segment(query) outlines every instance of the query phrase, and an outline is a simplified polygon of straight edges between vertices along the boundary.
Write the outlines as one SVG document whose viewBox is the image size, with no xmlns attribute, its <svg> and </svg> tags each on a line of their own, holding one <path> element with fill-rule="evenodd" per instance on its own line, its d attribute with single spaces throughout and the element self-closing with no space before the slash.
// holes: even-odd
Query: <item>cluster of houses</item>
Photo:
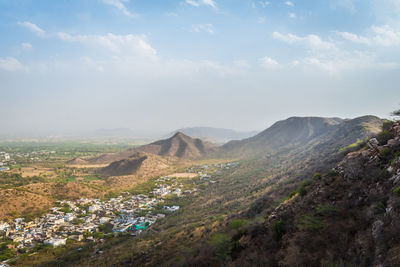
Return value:
<svg viewBox="0 0 400 267">
<path fill-rule="evenodd" d="M 0 171 L 5 171 L 9 170 L 9 166 L 11 166 L 17 163 L 17 161 L 32 162 L 39 162 L 43 156 L 48 156 L 52 154 L 56 154 L 56 151 L 40 150 L 42 151 L 35 151 L 24 153 L 17 152 L 15 153 L 11 153 L 3 151 L 0 151 Z"/>
<path fill-rule="evenodd" d="M 237 162 L 230 162 L 226 163 L 218 163 L 211 165 L 206 165 L 208 164 L 202 165 L 197 165 L 193 167 L 190 167 L 187 171 L 190 173 L 198 173 L 199 175 L 206 174 L 206 172 L 217 169 L 230 169 L 238 166 L 239 163 Z"/>
<path fill-rule="evenodd" d="M 135 195 L 125 192 L 116 198 L 112 198 L 106 201 L 102 201 L 98 199 L 89 199 L 83 198 L 73 201 L 61 201 L 57 207 L 51 208 L 51 212 L 32 221 L 27 222 L 22 218 L 14 219 L 13 223 L 0 222 L 0 232 L 6 237 L 14 242 L 18 242 L 18 249 L 31 248 L 39 244 L 48 244 L 55 247 L 66 244 L 67 238 L 78 241 L 87 240 L 95 241 L 101 239 L 104 235 L 103 231 L 108 227 L 108 232 L 120 233 L 124 232 L 128 232 L 132 235 L 138 234 L 145 230 L 159 219 L 165 217 L 165 213 L 178 211 L 180 206 L 162 206 L 163 201 L 162 196 L 173 193 L 181 196 L 181 189 L 175 186 L 180 186 L 176 181 L 172 186 L 160 183 L 156 189 L 152 192 L 154 197 L 150 197 L 143 194 Z M 154 212 L 156 204 L 163 209 L 162 211 Z M 159 182 L 165 181 L 170 178 L 160 178 Z"/>
<path fill-rule="evenodd" d="M 162 197 L 171 194 L 173 194 L 179 197 L 183 194 L 185 194 L 186 195 L 197 191 L 197 187 L 191 190 L 186 190 L 182 191 L 183 184 L 177 182 L 176 178 L 170 177 L 162 177 L 156 180 L 157 189 L 156 187 L 151 193 L 156 196 Z"/>
<path fill-rule="evenodd" d="M 210 184 L 214 184 L 218 182 L 214 180 L 212 180 L 212 176 L 208 173 L 215 171 L 217 171 L 223 169 L 228 169 L 236 167 L 240 163 L 234 162 L 229 162 L 231 163 L 226 163 L 209 165 L 205 164 L 206 165 L 197 165 L 188 169 L 187 168 L 187 172 L 192 173 L 196 173 L 199 175 L 200 179 Z"/>
<path fill-rule="evenodd" d="M 0 171 L 5 171 L 9 170 L 9 167 L 7 167 L 11 158 L 10 154 L 3 151 L 0 151 Z"/>
<path fill-rule="evenodd" d="M 134 236 L 145 230 L 159 219 L 165 217 L 165 214 L 179 210 L 180 206 L 165 206 L 163 197 L 173 194 L 179 197 L 196 192 L 198 188 L 192 188 L 189 190 L 183 190 L 183 184 L 173 177 L 161 177 L 156 180 L 155 188 L 148 194 L 152 196 L 142 194 L 134 195 L 124 191 L 120 196 L 104 201 L 97 199 L 89 199 L 83 198 L 73 201 L 60 201 L 58 206 L 51 208 L 51 212 L 32 221 L 27 222 L 22 218 L 14 219 L 12 223 L 0 222 L 0 234 L 12 241 L 18 244 L 17 248 L 22 249 L 29 249 L 34 247 L 39 244 L 48 244 L 55 247 L 66 244 L 67 239 L 79 241 L 86 240 L 97 241 L 102 239 L 105 233 L 113 234 L 127 232 Z M 203 165 L 199 165 L 186 170 L 191 173 L 197 173 L 200 177 L 200 179 L 212 184 L 218 182 L 212 180 L 212 176 L 208 174 L 220 169 L 227 169 L 236 167 L 239 163 L 223 163 L 225 164 Z"/>
</svg>

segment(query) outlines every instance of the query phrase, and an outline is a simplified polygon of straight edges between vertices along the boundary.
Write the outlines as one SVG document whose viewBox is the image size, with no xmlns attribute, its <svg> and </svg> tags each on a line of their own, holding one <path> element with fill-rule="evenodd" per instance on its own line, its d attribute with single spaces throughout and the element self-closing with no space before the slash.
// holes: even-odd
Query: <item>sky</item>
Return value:
<svg viewBox="0 0 400 267">
<path fill-rule="evenodd" d="M 89 131 L 101 128 L 128 128 L 144 132 L 167 132 L 184 127 L 205 126 L 236 129 L 241 131 L 262 130 L 279 120 L 294 116 L 317 116 L 351 118 L 368 114 L 389 118 L 390 112 L 400 107 L 400 0 L 268 0 L 0 0 L 0 111 L 2 115 L 0 130 L 1 134 L 36 133 L 68 133 Z"/>
</svg>

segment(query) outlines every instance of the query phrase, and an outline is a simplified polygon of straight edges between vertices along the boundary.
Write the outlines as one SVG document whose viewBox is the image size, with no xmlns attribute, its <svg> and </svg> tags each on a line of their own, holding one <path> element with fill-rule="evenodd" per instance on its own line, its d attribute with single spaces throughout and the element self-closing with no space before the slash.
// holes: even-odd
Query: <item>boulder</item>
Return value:
<svg viewBox="0 0 400 267">
<path fill-rule="evenodd" d="M 375 138 L 373 138 L 369 140 L 368 143 L 367 143 L 370 148 L 373 149 L 377 148 L 379 144 L 379 141 Z"/>
</svg>

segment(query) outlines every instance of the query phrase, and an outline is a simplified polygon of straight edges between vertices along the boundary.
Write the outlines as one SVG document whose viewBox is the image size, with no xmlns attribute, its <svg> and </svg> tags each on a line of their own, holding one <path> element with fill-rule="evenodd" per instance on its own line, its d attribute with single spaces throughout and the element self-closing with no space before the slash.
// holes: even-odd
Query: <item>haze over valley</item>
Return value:
<svg viewBox="0 0 400 267">
<path fill-rule="evenodd" d="M 259 1 L 221 0 L 106 0 L 64 1 L 0 0 L 0 93 L 0 266 L 257 266 L 280 267 L 303 266 L 400 266 L 400 74 L 400 2 L 396 0 Z"/>
</svg>

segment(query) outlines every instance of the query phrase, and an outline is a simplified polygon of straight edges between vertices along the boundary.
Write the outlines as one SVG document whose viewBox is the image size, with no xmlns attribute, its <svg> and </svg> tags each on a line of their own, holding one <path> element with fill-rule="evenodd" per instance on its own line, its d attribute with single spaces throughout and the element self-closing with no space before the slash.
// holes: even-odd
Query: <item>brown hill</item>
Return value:
<svg viewBox="0 0 400 267">
<path fill-rule="evenodd" d="M 157 141 L 148 145 L 141 146 L 136 150 L 154 154 L 162 156 L 170 156 L 187 159 L 195 159 L 200 158 L 209 153 L 215 150 L 216 147 L 210 143 L 202 141 L 201 139 L 196 138 L 192 138 L 180 132 L 178 132 L 170 138 L 163 140 Z"/>
<path fill-rule="evenodd" d="M 106 167 L 99 170 L 99 174 L 106 176 L 117 176 L 137 174 L 144 174 L 148 172 L 156 172 L 165 169 L 169 167 L 168 161 L 158 156 L 142 152 L 136 152 L 127 158 L 113 162 Z"/>
<path fill-rule="evenodd" d="M 74 165 L 83 165 L 88 164 L 88 161 L 80 157 L 78 157 L 76 158 L 66 162 L 67 164 Z"/>
<path fill-rule="evenodd" d="M 183 159 L 187 159 L 191 160 L 200 158 L 216 150 L 216 146 L 208 142 L 205 142 L 200 139 L 195 139 L 188 136 L 180 132 L 178 132 L 171 137 L 167 139 L 157 141 L 150 144 L 137 147 L 118 153 L 105 154 L 98 157 L 92 159 L 87 161 L 93 164 L 101 164 L 110 163 L 115 161 L 119 161 L 130 157 L 138 152 L 143 152 L 161 156 L 175 157 Z"/>
</svg>

